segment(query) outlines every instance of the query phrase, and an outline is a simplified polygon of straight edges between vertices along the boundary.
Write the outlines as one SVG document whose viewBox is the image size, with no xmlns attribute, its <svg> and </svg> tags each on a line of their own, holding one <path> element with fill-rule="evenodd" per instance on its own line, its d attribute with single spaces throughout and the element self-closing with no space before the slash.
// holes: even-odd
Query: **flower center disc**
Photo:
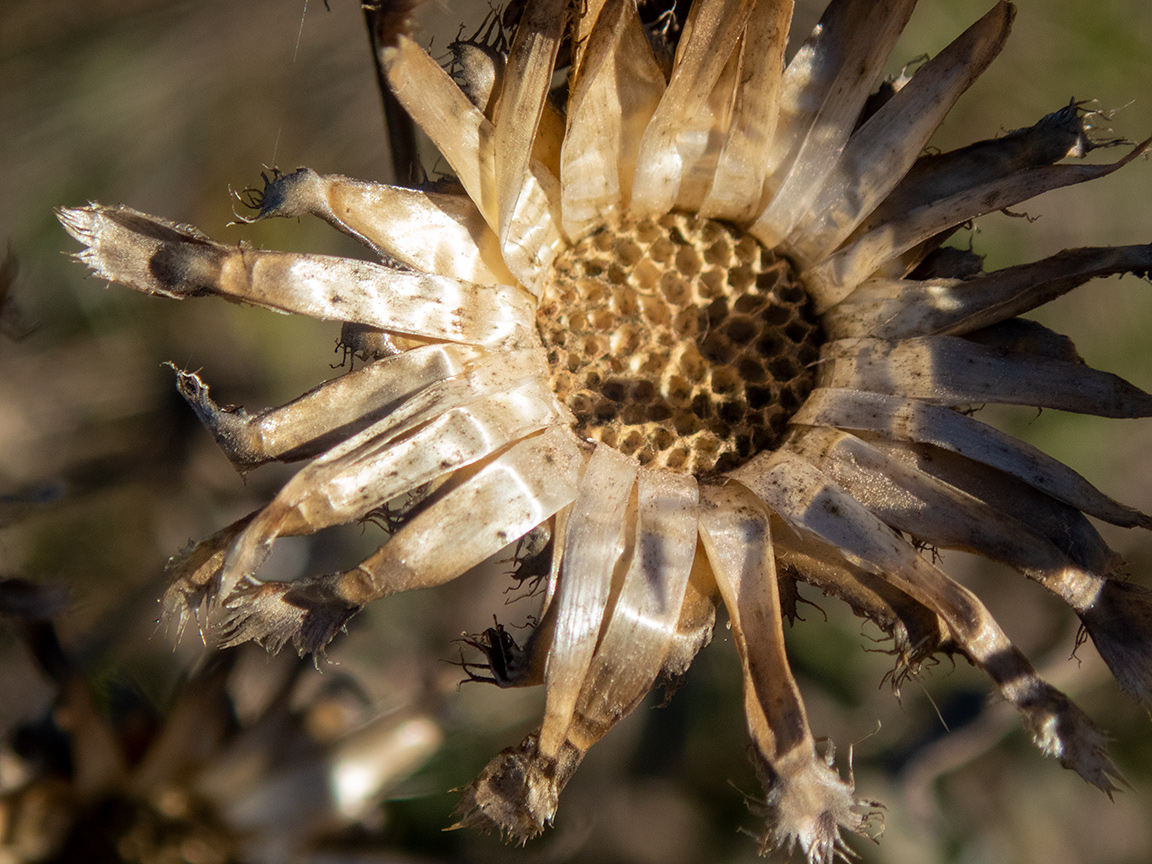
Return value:
<svg viewBox="0 0 1152 864">
<path fill-rule="evenodd" d="M 604 226 L 560 255 L 538 306 L 537 325 L 548 356 L 554 393 L 576 416 L 576 433 L 613 447 L 645 464 L 698 474 L 731 470 L 754 454 L 777 447 L 791 418 L 811 389 L 822 336 L 806 290 L 789 261 L 764 248 L 754 238 L 720 223 L 680 213 Z"/>
</svg>

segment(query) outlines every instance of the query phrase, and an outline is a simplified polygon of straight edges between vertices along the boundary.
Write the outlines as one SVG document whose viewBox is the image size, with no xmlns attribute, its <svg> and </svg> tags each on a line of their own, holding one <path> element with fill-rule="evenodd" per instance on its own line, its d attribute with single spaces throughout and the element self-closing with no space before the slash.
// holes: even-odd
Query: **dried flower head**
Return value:
<svg viewBox="0 0 1152 864">
<path fill-rule="evenodd" d="M 1086 365 L 1066 338 L 1019 316 L 1097 276 L 1149 270 L 1150 247 L 1084 248 L 985 274 L 977 256 L 941 246 L 961 223 L 1052 189 L 1105 176 L 1145 152 L 1147 141 L 1109 165 L 1062 164 L 1099 146 L 1075 101 L 1026 128 L 954 151 L 924 155 L 928 137 L 1005 44 L 1015 8 L 1002 1 L 908 79 L 880 83 L 880 71 L 914 7 L 914 0 L 833 0 L 811 37 L 784 63 L 793 5 L 787 0 L 696 0 L 676 42 L 667 18 L 642 15 L 635 0 L 527 0 L 507 44 L 493 36 L 456 51 L 452 75 L 402 32 L 380 49 L 391 91 L 452 167 L 455 181 L 419 191 L 302 170 L 271 176 L 253 199 L 259 218 L 315 214 L 380 254 L 383 264 L 222 246 L 195 230 L 118 206 L 61 210 L 64 227 L 86 246 L 79 256 L 99 277 L 174 299 L 211 294 L 348 324 L 346 343 L 372 360 L 284 406 L 256 413 L 215 405 L 199 375 L 180 371 L 177 386 L 241 471 L 272 460 L 311 459 L 270 504 L 175 557 L 165 610 L 181 625 L 206 604 L 229 645 L 249 640 L 318 653 L 366 602 L 402 591 L 444 584 L 511 546 L 546 582 L 536 628 L 522 646 L 498 626 L 472 640 L 499 686 L 545 685 L 546 705 L 540 728 L 495 758 L 464 793 L 462 822 L 528 839 L 553 820 L 561 791 L 589 748 L 664 678 L 676 679 L 710 637 L 716 605 L 724 604 L 743 666 L 747 721 L 766 798 L 761 850 L 799 847 L 813 863 L 847 853 L 840 832 L 863 832 L 873 806 L 816 746 L 783 646 L 797 579 L 838 597 L 889 633 L 903 676 L 940 651 L 964 657 L 984 671 L 1042 749 L 1107 793 L 1117 775 L 1100 731 L 1067 697 L 1040 678 L 975 595 L 941 571 L 924 547 L 967 549 L 1016 568 L 1070 604 L 1123 687 L 1152 707 L 1152 594 L 1118 579 L 1120 562 L 1085 517 L 1149 529 L 1151 518 L 1107 497 L 1063 464 L 972 417 L 970 406 L 1001 402 L 1124 418 L 1152 415 L 1152 395 Z M 377 553 L 349 570 L 283 583 L 257 577 L 275 540 L 385 513 L 393 533 Z"/>
</svg>

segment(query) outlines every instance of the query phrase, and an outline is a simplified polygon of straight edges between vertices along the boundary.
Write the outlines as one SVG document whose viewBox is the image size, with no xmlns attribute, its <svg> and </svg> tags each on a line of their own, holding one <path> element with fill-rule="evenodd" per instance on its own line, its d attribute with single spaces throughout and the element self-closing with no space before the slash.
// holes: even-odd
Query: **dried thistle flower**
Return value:
<svg viewBox="0 0 1152 864">
<path fill-rule="evenodd" d="M 259 218 L 315 214 L 379 252 L 383 265 L 214 244 L 199 231 L 117 206 L 61 210 L 63 225 L 87 247 L 78 255 L 99 277 L 174 298 L 212 294 L 349 324 L 348 344 L 375 359 L 282 407 L 256 413 L 216 406 L 198 375 L 180 372 L 177 386 L 240 470 L 273 460 L 312 459 L 269 505 L 174 558 L 165 610 L 181 625 L 206 604 L 230 645 L 248 640 L 317 653 L 370 600 L 451 580 L 526 536 L 550 560 L 538 626 L 522 647 L 495 628 L 477 644 L 501 686 L 545 685 L 546 706 L 541 728 L 494 759 L 464 794 L 462 824 L 493 827 L 523 841 L 552 821 L 560 792 L 589 748 L 663 677 L 680 676 L 710 636 L 716 603 L 725 605 L 743 666 L 747 720 L 766 797 L 762 850 L 800 847 L 811 862 L 846 854 L 840 830 L 862 832 L 872 807 L 817 749 L 782 643 L 795 579 L 839 597 L 891 635 L 903 676 L 937 652 L 958 653 L 986 672 L 1041 748 L 1109 794 L 1117 774 L 1099 730 L 1068 698 L 1040 678 L 981 603 L 920 551 L 926 546 L 969 550 L 1010 565 L 1068 602 L 1125 690 L 1152 707 L 1152 593 L 1119 580 L 1120 563 L 1085 516 L 1126 527 L 1152 527 L 1150 517 L 1105 496 L 1067 466 L 971 417 L 968 406 L 1004 402 L 1122 418 L 1152 415 L 1152 395 L 1086 365 L 1067 339 L 1019 316 L 1097 276 L 1149 270 L 1150 247 L 1084 248 L 985 274 L 975 256 L 941 247 L 961 223 L 1052 189 L 1105 176 L 1145 152 L 1147 141 L 1109 165 L 1059 164 L 1099 146 L 1074 102 L 1027 128 L 947 153 L 922 155 L 930 134 L 1005 44 L 1015 8 L 1002 1 L 911 77 L 877 87 L 880 71 L 915 3 L 835 0 L 792 61 L 783 63 L 793 4 L 784 0 L 697 0 L 672 55 L 664 54 L 666 30 L 643 21 L 635 0 L 528 0 L 503 58 L 472 51 L 459 83 L 403 33 L 382 48 L 382 68 L 396 97 L 454 169 L 457 191 L 416 191 L 301 170 L 271 177 L 255 199 Z M 275 540 L 384 513 L 396 529 L 379 552 L 350 570 L 279 584 L 256 576 Z M 559 62 L 570 66 L 561 109 L 550 89 Z"/>
</svg>

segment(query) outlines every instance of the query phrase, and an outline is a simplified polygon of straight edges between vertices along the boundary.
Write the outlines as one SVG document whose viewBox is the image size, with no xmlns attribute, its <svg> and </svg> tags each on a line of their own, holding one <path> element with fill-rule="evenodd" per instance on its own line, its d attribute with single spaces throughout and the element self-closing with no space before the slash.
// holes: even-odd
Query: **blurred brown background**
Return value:
<svg viewBox="0 0 1152 864">
<path fill-rule="evenodd" d="M 284 402 L 332 374 L 338 328 L 217 302 L 170 302 L 104 287 L 61 253 L 75 248 L 56 222 L 51 208 L 91 200 L 128 205 L 202 228 L 218 239 L 292 250 L 362 255 L 360 248 L 313 219 L 234 227 L 229 190 L 257 184 L 262 164 L 389 180 L 388 146 L 359 4 L 346 0 L 297 2 L 5 0 L 0 9 L 0 237 L 19 261 L 0 346 L 0 573 L 69 584 L 73 605 L 62 632 L 97 680 L 126 681 L 162 702 L 175 672 L 203 649 L 190 637 L 172 654 L 172 638 L 153 624 L 167 556 L 265 501 L 291 471 L 268 467 L 240 480 L 175 395 L 166 361 L 203 372 L 218 400 L 256 407 Z M 1026 653 L 1115 737 L 1113 752 L 1134 787 L 1110 801 L 1031 749 L 1012 719 L 986 703 L 987 686 L 969 669 L 938 666 L 896 700 L 880 681 L 891 662 L 865 650 L 858 623 L 829 600 L 789 635 L 815 732 L 854 746 L 858 787 L 889 805 L 883 844 L 852 843 L 866 861 L 882 862 L 1145 862 L 1152 859 L 1152 729 L 1146 716 L 1109 681 L 1089 644 L 1070 662 L 1076 624 L 1049 596 L 1013 573 L 951 554 L 945 565 L 974 587 Z M 455 799 L 444 790 L 467 782 L 495 751 L 520 739 L 538 712 L 538 693 L 498 693 L 474 684 L 457 691 L 453 637 L 487 626 L 492 612 L 521 621 L 529 608 L 503 606 L 503 583 L 472 580 L 370 609 L 332 657 L 362 679 L 381 710 L 432 701 L 449 735 L 445 751 L 386 809 L 385 844 L 414 860 L 690 862 L 754 860 L 754 843 L 735 829 L 758 827 L 740 796 L 760 794 L 746 760 L 735 657 L 722 625 L 670 708 L 639 711 L 595 749 L 564 797 L 556 830 L 526 850 L 503 849 L 495 839 L 441 833 Z M 934 143 L 944 150 L 1032 123 L 1075 97 L 1114 111 L 1115 134 L 1137 141 L 1152 134 L 1152 8 L 1141 0 L 1024 0 L 1008 48 L 951 115 Z M 1143 160 L 1095 184 L 1062 190 L 1021 207 L 1034 221 L 994 214 L 956 240 L 988 256 L 988 269 L 1037 258 L 1071 246 L 1152 241 L 1152 166 Z M 1119 500 L 1152 510 L 1152 424 L 1003 410 L 1000 424 L 1063 459 Z M 1072 336 L 1088 361 L 1152 390 L 1152 298 L 1144 281 L 1132 277 L 1092 283 L 1035 316 Z M 938 50 L 987 9 L 987 1 L 923 2 L 895 52 L 890 71 Z M 44 712 L 48 692 L 12 637 L 0 631 L 0 729 Z M 274 560 L 282 575 L 346 566 L 382 535 L 357 527 L 312 541 L 287 542 Z M 442 50 L 461 21 L 484 16 L 486 4 L 426 7 L 425 34 Z M 1152 586 L 1152 537 L 1115 530 L 1105 536 L 1129 560 L 1134 579 Z M 802 3 L 796 32 L 807 32 L 823 3 Z M 1116 159 L 1122 151 L 1110 148 L 1089 158 Z M 937 707 L 956 734 L 945 737 Z"/>
</svg>

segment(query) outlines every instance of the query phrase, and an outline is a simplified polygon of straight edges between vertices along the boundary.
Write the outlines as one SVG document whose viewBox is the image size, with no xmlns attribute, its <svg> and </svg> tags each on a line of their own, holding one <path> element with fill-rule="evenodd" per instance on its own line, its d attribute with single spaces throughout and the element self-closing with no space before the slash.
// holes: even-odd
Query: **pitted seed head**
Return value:
<svg viewBox="0 0 1152 864">
<path fill-rule="evenodd" d="M 777 447 L 789 421 L 811 389 L 822 335 L 806 291 L 789 261 L 762 247 L 753 237 L 717 222 L 682 214 L 670 214 L 601 228 L 560 255 L 538 307 L 537 325 L 548 355 L 554 392 L 576 416 L 576 433 L 614 447 L 644 464 L 699 474 L 732 469 L 756 453 Z"/>
</svg>

